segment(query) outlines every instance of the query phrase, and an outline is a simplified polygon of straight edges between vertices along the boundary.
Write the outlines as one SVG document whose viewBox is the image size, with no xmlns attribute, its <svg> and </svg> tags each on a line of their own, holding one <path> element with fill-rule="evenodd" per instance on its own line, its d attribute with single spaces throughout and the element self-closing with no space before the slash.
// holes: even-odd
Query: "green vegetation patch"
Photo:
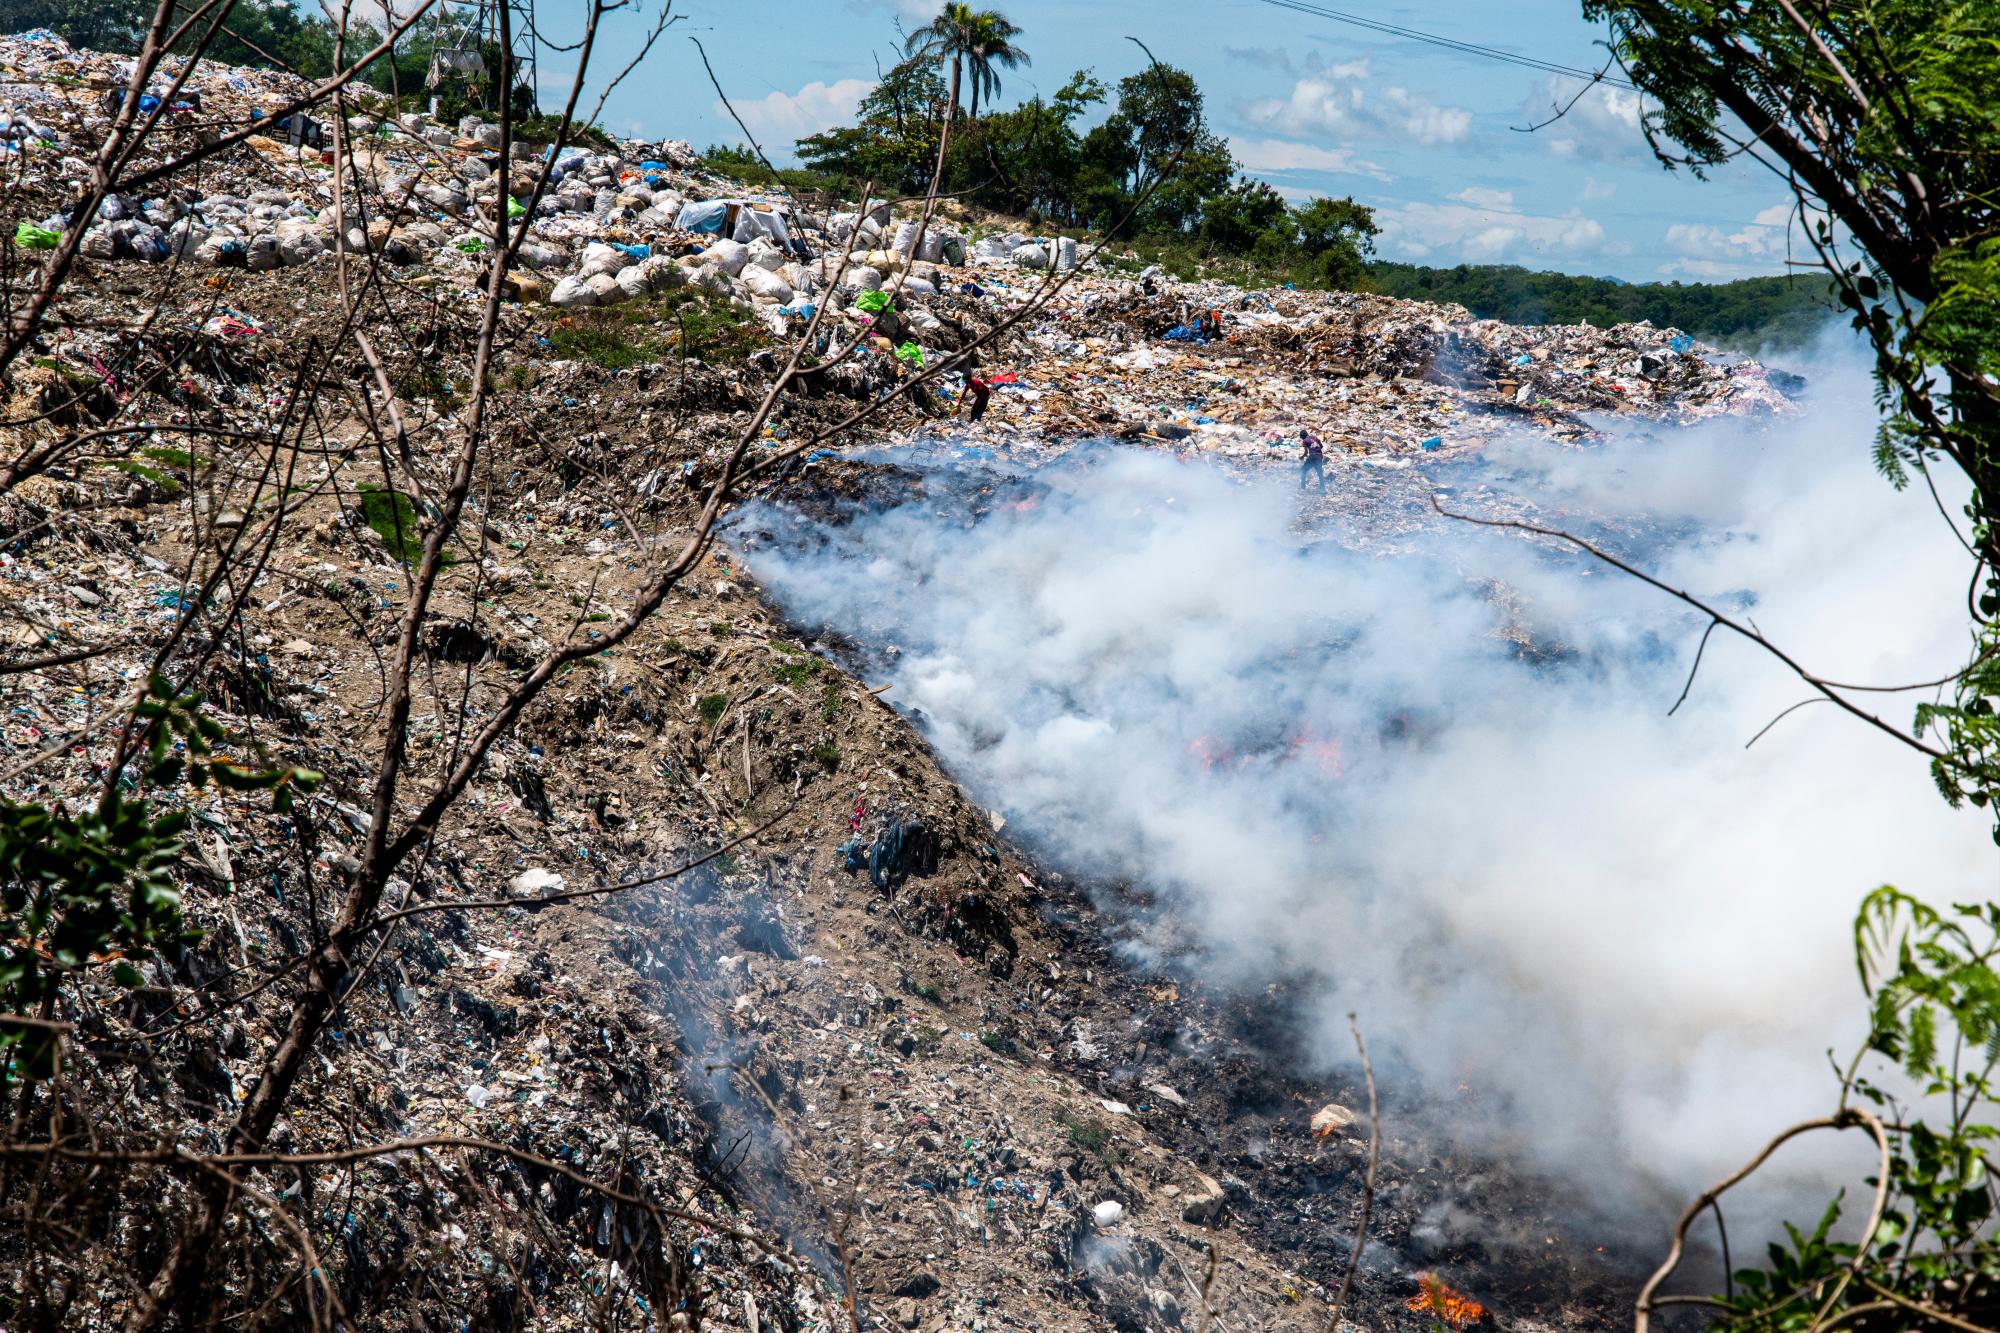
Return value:
<svg viewBox="0 0 2000 1333">
<path fill-rule="evenodd" d="M 564 135 L 565 120 L 560 115 L 544 114 L 525 118 L 517 122 L 514 128 L 515 136 L 528 144 L 541 145 L 553 144 L 560 135 L 566 143 L 600 152 L 615 152 L 618 146 L 612 137 L 596 125 L 568 122 L 568 132 Z"/>
<path fill-rule="evenodd" d="M 820 659 L 806 652 L 783 644 L 773 643 L 772 647 L 784 656 L 784 660 L 772 663 L 771 672 L 774 679 L 780 683 L 792 687 L 800 687 L 819 673 L 824 665 Z"/>
<path fill-rule="evenodd" d="M 363 519 L 367 526 L 381 538 L 389 551 L 401 564 L 416 564 L 422 556 L 422 540 L 419 534 L 419 518 L 413 502 L 403 493 L 372 485 L 357 487 Z"/>
<path fill-rule="evenodd" d="M 700 288 L 679 287 L 611 307 L 580 309 L 562 316 L 545 331 L 552 353 L 562 359 L 586 361 L 612 371 L 672 360 L 683 354 L 713 364 L 737 363 L 768 343 L 766 332 L 752 317 L 731 305 L 727 298 Z"/>
<path fill-rule="evenodd" d="M 1117 1164 L 1117 1155 L 1111 1144 L 1111 1135 L 1107 1126 L 1099 1121 L 1062 1112 L 1058 1116 L 1058 1121 L 1070 1143 L 1108 1166 Z"/>
</svg>

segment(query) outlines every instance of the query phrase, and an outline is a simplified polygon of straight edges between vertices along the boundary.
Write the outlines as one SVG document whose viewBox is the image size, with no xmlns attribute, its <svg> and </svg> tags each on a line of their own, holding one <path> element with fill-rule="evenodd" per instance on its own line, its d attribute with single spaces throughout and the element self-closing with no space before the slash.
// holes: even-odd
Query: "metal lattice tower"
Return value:
<svg viewBox="0 0 2000 1333">
<path fill-rule="evenodd" d="M 539 41 L 533 0 L 441 0 L 440 17 L 441 30 L 433 53 L 432 92 L 447 78 L 485 77 L 491 100 L 502 105 L 510 95 L 512 86 L 523 85 L 534 91 L 535 50 Z M 508 85 L 502 78 L 503 70 L 487 68 L 483 52 L 502 46 L 504 36 L 511 48 L 512 80 Z M 506 12 L 505 33 L 502 21 L 503 7 Z"/>
</svg>

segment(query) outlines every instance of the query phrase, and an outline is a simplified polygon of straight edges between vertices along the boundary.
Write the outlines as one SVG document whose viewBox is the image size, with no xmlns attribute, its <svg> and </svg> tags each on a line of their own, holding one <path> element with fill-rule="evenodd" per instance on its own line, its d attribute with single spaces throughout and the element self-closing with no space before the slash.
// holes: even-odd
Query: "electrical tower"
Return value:
<svg viewBox="0 0 2000 1333">
<path fill-rule="evenodd" d="M 485 90 L 480 102 L 486 110 L 498 109 L 510 95 L 513 86 L 526 86 L 532 98 L 536 87 L 534 70 L 537 35 L 534 0 L 441 0 L 427 84 L 435 113 L 440 88 L 451 79 L 478 84 Z M 512 79 L 509 85 L 504 68 L 493 67 L 489 57 L 505 45 L 512 48 Z"/>
</svg>

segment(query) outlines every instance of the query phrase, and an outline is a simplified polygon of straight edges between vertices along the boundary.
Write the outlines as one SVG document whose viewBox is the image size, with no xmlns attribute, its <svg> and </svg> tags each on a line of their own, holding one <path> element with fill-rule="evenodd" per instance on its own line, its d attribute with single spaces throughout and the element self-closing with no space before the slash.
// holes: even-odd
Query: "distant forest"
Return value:
<svg viewBox="0 0 2000 1333">
<path fill-rule="evenodd" d="M 1720 345 L 1752 352 L 1761 347 L 1796 348 L 1807 344 L 1839 310 L 1825 276 L 1759 277 L 1718 284 L 1624 283 L 1614 279 L 1577 276 L 1496 265 L 1434 268 L 1379 261 L 1366 265 L 1366 286 L 1391 296 L 1462 304 L 1476 317 L 1528 324 L 1572 324 L 1583 322 L 1602 327 L 1639 320 L 1677 328 Z"/>
</svg>

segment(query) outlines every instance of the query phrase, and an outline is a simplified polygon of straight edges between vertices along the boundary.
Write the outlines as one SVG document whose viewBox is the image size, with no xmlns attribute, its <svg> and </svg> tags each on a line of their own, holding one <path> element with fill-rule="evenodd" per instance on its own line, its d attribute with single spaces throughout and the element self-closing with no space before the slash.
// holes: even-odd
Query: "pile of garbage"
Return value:
<svg viewBox="0 0 2000 1333">
<path fill-rule="evenodd" d="M 527 233 L 517 253 L 526 273 L 515 283 L 515 296 L 566 306 L 604 305 L 686 283 L 755 305 L 809 310 L 839 261 L 819 263 L 807 239 L 823 229 L 781 198 L 730 193 L 736 186 L 702 172 L 686 141 L 622 141 L 614 152 L 514 141 L 503 165 L 501 125 L 470 115 L 447 127 L 416 111 L 378 118 L 357 108 L 341 126 L 304 113 L 284 119 L 202 174 L 202 189 L 172 184 L 155 196 L 110 195 L 88 219 L 64 210 L 15 221 L 17 246 L 51 250 L 76 227 L 87 258 L 158 263 L 177 257 L 203 265 L 259 271 L 309 264 L 334 249 L 377 254 L 392 265 L 433 265 L 469 282 L 483 268 L 498 239 L 502 213 Z M 70 206 L 87 192 L 91 152 L 111 126 L 132 69 L 129 60 L 73 49 L 52 33 L 40 30 L 0 39 L 0 65 L 7 101 L 0 141 L 25 183 Z M 157 153 L 173 153 L 193 134 L 249 124 L 298 93 L 299 81 L 270 71 L 202 64 L 170 103 L 155 136 Z M 885 274 L 903 273 L 915 292 L 935 288 L 935 266 L 947 255 L 963 260 L 964 239 L 935 229 L 918 255 L 914 227 L 852 265 L 845 282 L 851 292 L 878 289 Z M 170 59 L 140 105 L 150 113 L 181 67 Z"/>
</svg>

